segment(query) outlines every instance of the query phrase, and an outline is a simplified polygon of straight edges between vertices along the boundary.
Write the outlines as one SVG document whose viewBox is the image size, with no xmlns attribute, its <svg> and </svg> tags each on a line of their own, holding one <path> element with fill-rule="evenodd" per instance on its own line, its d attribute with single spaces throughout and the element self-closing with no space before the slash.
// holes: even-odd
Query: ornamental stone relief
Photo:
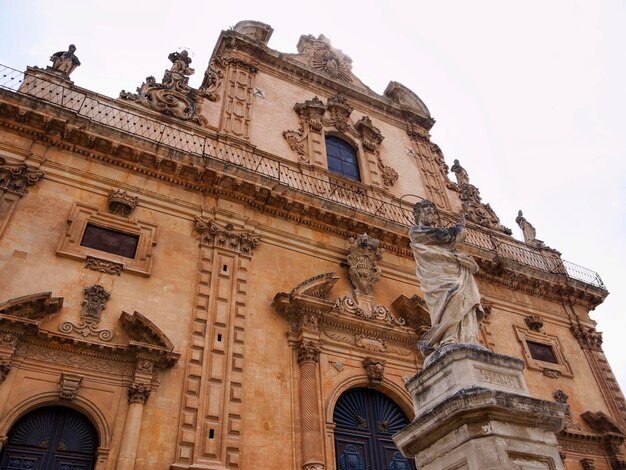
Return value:
<svg viewBox="0 0 626 470">
<path fill-rule="evenodd" d="M 489 204 L 482 203 L 479 189 L 470 183 L 467 171 L 460 165 L 459 160 L 454 160 L 454 163 L 450 170 L 455 174 L 457 182 L 456 187 L 460 194 L 460 197 L 467 219 L 479 225 L 511 235 L 512 231 L 500 223 L 500 220 Z"/>
<path fill-rule="evenodd" d="M 378 320 L 391 325 L 406 326 L 406 321 L 402 318 L 395 318 L 385 306 L 379 305 L 369 305 L 364 302 L 362 306 L 350 296 L 341 296 L 335 302 L 335 308 L 341 312 L 349 314 L 365 320 Z"/>
<path fill-rule="evenodd" d="M 384 379 L 384 370 L 386 362 L 385 360 L 368 357 L 362 363 L 367 375 L 369 383 L 373 385 L 378 385 L 382 383 Z"/>
<path fill-rule="evenodd" d="M 356 238 L 350 238 L 348 247 L 349 251 L 347 258 L 350 278 L 355 289 L 355 294 L 361 294 L 372 295 L 374 283 L 380 279 L 381 271 L 377 264 L 381 260 L 383 251 L 378 240 L 369 236 L 365 233 Z"/>
<path fill-rule="evenodd" d="M 303 60 L 311 67 L 326 74 L 335 79 L 350 83 L 353 81 L 352 71 L 352 59 L 339 50 L 332 47 L 330 40 L 323 35 L 319 35 L 317 39 L 311 35 L 302 35 L 298 43 L 297 49 Z"/>
<path fill-rule="evenodd" d="M 80 323 L 77 325 L 69 321 L 63 322 L 59 327 L 60 331 L 67 334 L 75 333 L 84 337 L 92 336 L 96 336 L 103 341 L 110 341 L 114 335 L 109 329 L 98 329 L 98 325 L 100 320 L 103 309 L 111 294 L 99 285 L 95 285 L 84 288 L 84 297 L 82 302 L 81 317 Z"/>
<path fill-rule="evenodd" d="M 188 86 L 189 76 L 195 73 L 194 69 L 190 67 L 192 61 L 187 51 L 178 52 L 172 52 L 167 58 L 173 63 L 169 70 L 166 70 L 161 83 L 157 83 L 153 76 L 147 77 L 145 82 L 137 89 L 137 93 L 132 93 L 121 90 L 119 97 L 123 99 L 133 101 L 150 109 L 181 120 L 193 122 L 203 126 L 207 125 L 207 120 L 201 114 L 201 104 L 204 98 L 215 101 L 218 97 L 206 88 L 197 90 Z M 209 77 L 207 85 L 214 85 Z"/>
<path fill-rule="evenodd" d="M 205 219 L 200 217 L 196 217 L 195 224 L 195 229 L 201 233 L 201 244 L 214 247 L 219 247 L 227 249 L 249 257 L 252 255 L 252 251 L 260 242 L 262 236 L 251 230 L 239 229 L 235 228 L 234 225 L 229 223 L 223 224 L 211 219 Z"/>
<path fill-rule="evenodd" d="M 117 190 L 112 190 L 108 195 L 108 209 L 109 213 L 128 218 L 137 205 L 138 201 L 138 197 L 128 195 L 127 191 Z"/>
<path fill-rule="evenodd" d="M 572 333 L 577 340 L 583 349 L 589 349 L 598 351 L 602 351 L 602 345 L 603 341 L 602 337 L 602 333 L 598 332 L 592 327 L 587 328 L 577 325 L 571 327 Z"/>
</svg>

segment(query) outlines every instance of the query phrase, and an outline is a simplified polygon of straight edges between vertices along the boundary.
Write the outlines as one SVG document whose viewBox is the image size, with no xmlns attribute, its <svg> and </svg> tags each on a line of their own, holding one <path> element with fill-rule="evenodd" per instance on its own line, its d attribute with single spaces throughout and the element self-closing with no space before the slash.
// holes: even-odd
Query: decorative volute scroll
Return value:
<svg viewBox="0 0 626 470">
<path fill-rule="evenodd" d="M 405 319 L 406 325 L 414 329 L 420 336 L 431 328 L 431 324 L 430 315 L 425 300 L 415 294 L 411 298 L 401 295 L 391 304 L 393 308 L 400 313 L 401 317 Z"/>
<path fill-rule="evenodd" d="M 214 84 L 209 77 L 206 88 L 198 90 L 191 88 L 188 84 L 189 78 L 195 71 L 190 66 L 191 60 L 186 50 L 180 52 L 172 52 L 167 58 L 173 63 L 169 70 L 166 70 L 161 83 L 157 83 L 153 76 L 147 77 L 145 82 L 138 88 L 135 94 L 121 90 L 119 98 L 134 101 L 148 108 L 184 121 L 189 121 L 204 126 L 208 123 L 201 114 L 201 104 L 204 97 L 214 102 L 218 96 L 207 89 Z"/>
<path fill-rule="evenodd" d="M 603 344 L 602 334 L 591 327 L 587 328 L 583 326 L 575 325 L 571 327 L 572 333 L 579 343 L 582 348 L 592 350 L 598 351 L 602 351 L 602 342 Z"/>
<path fill-rule="evenodd" d="M 394 185 L 398 178 L 398 172 L 383 163 L 379 149 L 384 137 L 368 116 L 364 116 L 354 124 L 350 117 L 354 109 L 340 92 L 335 95 L 328 98 L 326 104 L 316 96 L 309 100 L 294 105 L 294 109 L 299 119 L 299 130 L 288 130 L 283 132 L 284 137 L 291 149 L 297 153 L 301 162 L 310 163 L 321 168 L 327 168 L 327 163 L 325 157 L 324 136 L 326 132 L 334 130 L 360 142 L 365 155 L 364 162 L 369 170 L 371 184 L 388 188 Z"/>
<path fill-rule="evenodd" d="M 347 257 L 350 278 L 355 289 L 355 294 L 361 294 L 372 295 L 374 283 L 378 281 L 381 275 L 381 270 L 378 266 L 378 261 L 381 261 L 383 249 L 379 247 L 380 241 L 364 233 L 357 238 L 349 238 L 349 253 Z"/>
<path fill-rule="evenodd" d="M 103 341 L 110 341 L 114 335 L 109 329 L 98 329 L 98 325 L 105 305 L 110 296 L 109 292 L 99 285 L 93 285 L 85 288 L 81 312 L 81 319 L 78 325 L 68 321 L 61 323 L 58 330 L 66 334 L 75 333 L 85 337 L 92 336 L 96 336 Z"/>
<path fill-rule="evenodd" d="M 201 244 L 214 247 L 219 247 L 233 251 L 247 257 L 252 257 L 252 251 L 260 242 L 262 236 L 252 230 L 240 229 L 235 228 L 233 224 L 223 224 L 211 219 L 205 219 L 200 217 L 196 217 L 195 222 L 195 229 L 201 233 Z"/>
<path fill-rule="evenodd" d="M 450 169 L 455 174 L 457 181 L 457 187 L 459 194 L 467 219 L 479 225 L 511 235 L 512 231 L 500 223 L 500 220 L 489 204 L 482 203 L 479 189 L 475 186 L 469 183 L 469 177 L 467 172 L 460 164 L 458 160 L 454 160 L 454 164 Z"/>
</svg>

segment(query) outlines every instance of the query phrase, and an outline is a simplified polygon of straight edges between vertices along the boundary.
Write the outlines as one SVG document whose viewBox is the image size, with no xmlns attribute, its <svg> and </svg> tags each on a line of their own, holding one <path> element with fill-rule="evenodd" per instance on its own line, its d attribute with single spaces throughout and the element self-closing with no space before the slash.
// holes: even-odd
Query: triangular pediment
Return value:
<svg viewBox="0 0 626 470">
<path fill-rule="evenodd" d="M 611 418 L 607 415 L 601 411 L 593 412 L 587 411 L 581 415 L 594 432 L 601 434 L 610 433 L 623 434 L 623 432 Z"/>
</svg>

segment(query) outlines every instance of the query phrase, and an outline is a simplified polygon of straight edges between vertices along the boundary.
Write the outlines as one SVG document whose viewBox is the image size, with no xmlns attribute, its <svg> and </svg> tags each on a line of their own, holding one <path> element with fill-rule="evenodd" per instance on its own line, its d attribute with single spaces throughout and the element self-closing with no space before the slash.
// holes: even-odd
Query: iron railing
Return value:
<svg viewBox="0 0 626 470">
<path fill-rule="evenodd" d="M 394 197 L 383 199 L 371 195 L 359 185 L 306 174 L 297 166 L 224 142 L 210 135 L 201 135 L 202 130 L 188 130 L 172 125 L 165 120 L 151 118 L 131 111 L 113 99 L 92 93 L 86 94 L 70 84 L 44 78 L 39 74 L 28 74 L 0 64 L 0 89 L 31 96 L 74 112 L 92 122 L 109 127 L 166 147 L 215 161 L 232 165 L 271 179 L 291 189 L 355 210 L 366 213 L 373 217 L 408 227 L 412 219 L 411 206 Z M 497 255 L 545 272 L 563 275 L 606 290 L 600 277 L 596 272 L 561 259 L 558 255 L 530 249 L 515 240 L 496 237 L 480 230 L 468 229 L 466 243 L 489 251 Z"/>
</svg>

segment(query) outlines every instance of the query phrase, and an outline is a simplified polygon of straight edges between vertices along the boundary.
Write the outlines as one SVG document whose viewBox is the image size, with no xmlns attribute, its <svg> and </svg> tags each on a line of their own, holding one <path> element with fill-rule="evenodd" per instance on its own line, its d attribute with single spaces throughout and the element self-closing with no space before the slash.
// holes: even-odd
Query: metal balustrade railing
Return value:
<svg viewBox="0 0 626 470">
<path fill-rule="evenodd" d="M 74 112 L 91 121 L 175 150 L 235 166 L 271 179 L 291 189 L 362 212 L 374 217 L 408 227 L 412 218 L 411 206 L 392 196 L 385 200 L 369 195 L 362 187 L 329 178 L 325 179 L 305 174 L 297 167 L 221 141 L 209 135 L 203 135 L 171 125 L 165 121 L 151 118 L 128 110 L 113 99 L 95 94 L 89 95 L 62 81 L 49 80 L 37 74 L 28 74 L 0 64 L 0 89 L 30 96 Z M 493 236 L 486 232 L 468 229 L 466 243 L 489 251 L 497 255 L 545 272 L 563 275 L 606 290 L 599 275 L 593 271 L 561 259 L 556 253 L 552 255 L 525 247 L 517 241 Z"/>
</svg>

